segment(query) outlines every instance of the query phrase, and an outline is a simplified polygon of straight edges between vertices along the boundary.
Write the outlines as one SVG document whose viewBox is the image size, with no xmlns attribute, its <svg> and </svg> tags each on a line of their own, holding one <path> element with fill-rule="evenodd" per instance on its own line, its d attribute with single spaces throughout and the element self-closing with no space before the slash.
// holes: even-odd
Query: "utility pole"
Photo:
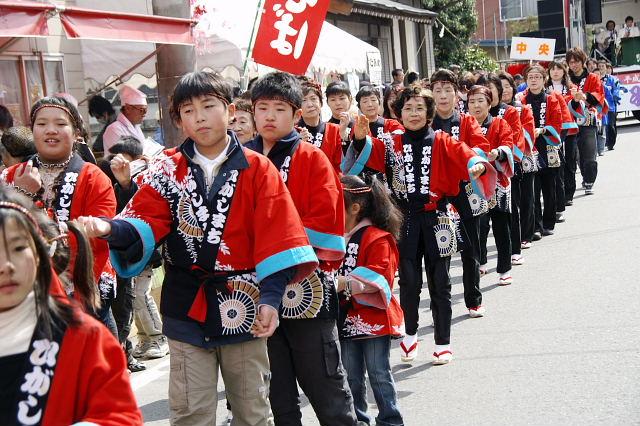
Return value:
<svg viewBox="0 0 640 426">
<path fill-rule="evenodd" d="M 496 15 L 494 11 L 493 18 L 494 38 L 494 45 L 496 61 L 499 61 L 499 52 L 498 47 L 497 32 Z"/>
<path fill-rule="evenodd" d="M 181 132 L 172 122 L 169 112 L 169 104 L 170 98 L 177 83 L 182 75 L 195 70 L 195 46 L 177 45 L 167 45 L 158 52 L 156 65 L 157 87 L 159 99 L 160 120 L 163 138 L 166 147 L 173 147 L 178 145 L 183 141 Z M 179 2 L 172 0 L 152 0 L 153 15 L 190 19 L 191 15 L 189 2 L 185 1 Z"/>
</svg>

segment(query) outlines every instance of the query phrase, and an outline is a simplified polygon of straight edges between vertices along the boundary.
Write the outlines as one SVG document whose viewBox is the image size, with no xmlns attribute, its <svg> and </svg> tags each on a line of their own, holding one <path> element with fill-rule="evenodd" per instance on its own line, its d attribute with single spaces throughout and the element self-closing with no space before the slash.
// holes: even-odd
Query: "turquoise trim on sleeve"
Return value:
<svg viewBox="0 0 640 426">
<path fill-rule="evenodd" d="M 514 157 L 518 160 L 522 160 L 524 154 L 517 145 L 513 145 L 513 153 Z"/>
<path fill-rule="evenodd" d="M 556 130 L 556 129 L 551 126 L 548 125 L 544 127 L 545 130 L 550 133 L 553 138 L 555 138 L 555 140 L 554 140 L 550 137 L 546 135 L 543 135 L 543 137 L 549 146 L 550 145 L 555 146 L 559 146 L 561 142 L 561 138 L 559 134 Z"/>
<path fill-rule="evenodd" d="M 375 272 L 368 268 L 360 266 L 356 268 L 352 271 L 350 275 L 359 280 L 364 282 L 373 283 L 384 291 L 385 297 L 388 305 L 391 299 L 391 290 L 388 282 L 385 277 Z"/>
<path fill-rule="evenodd" d="M 581 112 L 575 110 L 572 105 L 572 102 L 568 102 L 568 107 L 572 115 L 577 118 L 582 120 L 586 119 L 586 115 Z M 585 107 L 581 100 L 580 104 L 581 110 L 584 111 Z"/>
<path fill-rule="evenodd" d="M 479 148 L 477 147 L 472 148 L 472 150 L 479 156 L 487 160 L 488 157 L 487 156 L 485 152 Z"/>
<path fill-rule="evenodd" d="M 118 275 L 124 278 L 130 278 L 139 275 L 146 267 L 155 249 L 155 238 L 152 229 L 147 223 L 142 220 L 133 218 L 125 218 L 123 219 L 119 219 L 127 222 L 134 226 L 140 237 L 143 247 L 143 251 L 142 258 L 138 261 L 132 264 L 123 259 L 119 252 L 114 250 L 110 250 L 110 257 L 111 263 Z"/>
<path fill-rule="evenodd" d="M 310 241 L 312 246 L 316 248 L 346 253 L 346 247 L 345 240 L 343 236 L 333 235 L 319 232 L 309 228 L 305 227 L 305 230 Z"/>
<path fill-rule="evenodd" d="M 490 173 L 493 171 L 494 176 L 496 173 L 495 169 L 493 169 L 487 160 L 479 156 L 475 156 L 470 158 L 467 164 L 467 169 L 470 169 L 477 164 L 484 163 L 486 169 L 485 173 Z M 469 174 L 469 181 L 471 182 L 473 191 L 474 192 L 479 195 L 486 200 L 488 198 L 484 190 L 478 184 L 477 179 L 472 179 Z"/>
<path fill-rule="evenodd" d="M 370 157 L 373 148 L 373 144 L 370 136 L 366 137 L 365 145 L 363 149 L 349 170 L 343 170 L 343 173 L 351 175 L 357 175 L 361 173 L 366 165 Z M 353 149 L 353 142 L 352 144 L 349 149 Z"/>
<path fill-rule="evenodd" d="M 528 131 L 523 129 L 524 136 L 526 141 L 528 145 L 530 150 L 533 150 L 534 144 L 531 136 Z"/>
<path fill-rule="evenodd" d="M 578 129 L 578 125 L 574 122 L 569 122 L 567 123 L 563 123 L 562 126 L 562 130 Z"/>
<path fill-rule="evenodd" d="M 514 169 L 514 159 L 512 150 L 505 146 L 500 146 L 499 145 L 498 150 L 504 152 L 507 157 L 507 161 L 509 169 L 510 170 L 505 170 L 501 162 L 497 161 L 495 162 L 496 166 L 500 172 L 505 173 L 510 172 L 508 173 L 513 173 Z"/>
<path fill-rule="evenodd" d="M 313 263 L 317 264 L 318 260 L 312 247 L 308 245 L 290 249 L 280 252 L 268 257 L 256 265 L 256 273 L 258 281 L 261 281 L 268 276 L 276 272 L 295 266 L 307 263 Z"/>
</svg>

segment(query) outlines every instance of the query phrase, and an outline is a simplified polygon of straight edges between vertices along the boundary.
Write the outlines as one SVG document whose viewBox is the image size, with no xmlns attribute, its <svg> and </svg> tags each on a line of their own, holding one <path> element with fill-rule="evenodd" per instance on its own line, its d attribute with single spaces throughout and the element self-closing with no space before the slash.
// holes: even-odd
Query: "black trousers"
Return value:
<svg viewBox="0 0 640 426">
<path fill-rule="evenodd" d="M 268 351 L 272 376 L 269 397 L 276 426 L 302 426 L 299 396 L 297 382 L 309 400 L 321 425 L 332 426 L 353 426 L 357 424 L 352 395 L 347 380 L 346 374 L 341 361 L 337 327 L 335 319 L 317 319 L 298 320 L 282 319 L 273 336 L 268 339 Z"/>
<path fill-rule="evenodd" d="M 564 186 L 564 195 L 561 201 L 572 201 L 576 188 L 576 183 L 575 176 L 577 169 L 577 157 L 578 153 L 577 142 L 577 135 L 568 135 L 565 140 L 564 145 L 564 160 L 562 165 Z"/>
<path fill-rule="evenodd" d="M 555 182 L 558 168 L 549 168 L 548 167 L 539 170 L 536 174 L 535 183 L 535 221 L 536 231 L 540 232 L 544 229 L 551 230 L 555 229 L 556 213 L 556 189 Z M 544 212 L 543 210 L 541 200 L 541 194 L 544 201 Z"/>
<path fill-rule="evenodd" d="M 494 238 L 498 254 L 498 259 L 496 271 L 501 274 L 507 272 L 512 269 L 511 260 L 511 254 L 512 256 L 510 231 L 511 213 L 499 211 L 496 209 L 491 209 L 488 214 L 482 216 L 480 223 L 480 240 L 481 261 L 483 264 L 487 263 L 487 241 L 490 228 L 493 227 Z"/>
<path fill-rule="evenodd" d="M 608 123 L 606 127 L 606 144 L 607 148 L 611 149 L 615 146 L 617 137 L 617 113 L 613 111 L 608 111 Z"/>
<path fill-rule="evenodd" d="M 480 220 L 483 215 L 462 220 L 462 225 L 466 233 L 468 246 L 461 252 L 461 257 L 463 268 L 463 280 L 465 304 L 467 308 L 479 307 L 482 303 L 482 294 L 480 290 L 480 275 L 479 271 L 480 259 Z"/>
<path fill-rule="evenodd" d="M 450 257 L 430 256 L 425 249 L 424 236 L 421 231 L 417 250 L 410 250 L 404 249 L 402 244 L 398 245 L 400 249 L 399 274 L 400 301 L 404 314 L 406 334 L 415 335 L 418 329 L 420 295 L 423 283 L 422 276 L 422 261 L 424 261 L 430 298 L 430 307 L 434 323 L 434 336 L 436 345 L 450 344 L 450 335 L 452 311 L 451 306 L 451 286 L 449 273 Z"/>
<path fill-rule="evenodd" d="M 516 166 L 516 173 L 511 179 L 511 205 L 510 230 L 511 250 L 512 254 L 521 254 L 521 243 L 520 214 L 521 183 L 522 173 L 518 166 Z"/>
<path fill-rule="evenodd" d="M 521 241 L 531 242 L 535 231 L 534 194 L 535 194 L 534 185 L 536 173 L 522 173 L 520 181 L 520 219 Z"/>
<path fill-rule="evenodd" d="M 564 142 L 559 152 L 559 156 L 561 161 L 561 166 L 557 169 L 555 181 L 556 201 L 556 212 L 560 213 L 565 211 L 565 199 L 564 176 L 564 172 L 563 163 L 565 162 L 564 153 Z"/>
<path fill-rule="evenodd" d="M 593 184 L 596 180 L 598 168 L 597 159 L 597 130 L 596 126 L 581 126 L 577 135 L 577 145 L 579 153 L 580 168 L 584 182 L 588 184 Z"/>
<path fill-rule="evenodd" d="M 116 325 L 118 332 L 118 340 L 123 347 L 127 356 L 131 355 L 132 349 L 132 343 L 128 338 L 133 320 L 134 311 L 133 306 L 135 298 L 135 293 L 131 279 L 122 278 L 117 276 L 117 288 L 116 297 L 111 306 Z"/>
</svg>

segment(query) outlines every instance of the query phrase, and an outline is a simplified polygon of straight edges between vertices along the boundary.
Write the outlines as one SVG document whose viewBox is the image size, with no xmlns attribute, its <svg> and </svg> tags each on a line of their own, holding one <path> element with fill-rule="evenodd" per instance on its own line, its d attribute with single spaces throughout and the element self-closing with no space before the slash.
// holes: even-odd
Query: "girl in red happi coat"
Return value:
<svg viewBox="0 0 640 426">
<path fill-rule="evenodd" d="M 50 256 L 55 253 L 58 240 L 47 239 L 45 230 L 51 226 L 48 219 L 32 206 L 30 202 L 5 188 L 0 188 L 0 371 L 0 425 L 34 425 L 51 426 L 79 424 L 112 426 L 127 425 L 142 425 L 142 418 L 130 386 L 126 360 L 119 344 L 104 326 L 83 311 L 76 302 L 52 293 L 52 288 L 62 286 L 54 270 Z M 85 263 L 91 255 L 84 237 L 76 235 L 80 247 L 86 250 L 76 250 L 76 260 Z M 75 288 L 90 289 L 89 283 L 76 279 Z M 85 274 L 91 281 L 91 273 Z"/>
<path fill-rule="evenodd" d="M 396 244 L 403 218 L 382 183 L 375 178 L 369 183 L 356 176 L 344 176 L 342 180 L 345 204 L 345 226 L 347 246 L 346 257 L 339 271 L 338 288 L 341 305 L 341 315 L 339 327 L 343 362 L 354 399 L 354 405 L 358 421 L 368 424 L 372 421 L 367 412 L 367 386 L 365 380 L 366 370 L 378 408 L 377 425 L 402 425 L 403 419 L 398 408 L 396 391 L 389 360 L 391 339 L 401 337 L 404 333 L 403 313 L 397 298 L 392 294 L 394 280 L 398 265 L 398 252 Z"/>
<path fill-rule="evenodd" d="M 35 103 L 31 110 L 30 118 L 37 154 L 28 161 L 18 164 L 3 171 L 0 180 L 28 196 L 48 213 L 56 222 L 63 223 L 81 216 L 90 216 L 111 218 L 115 215 L 116 201 L 110 179 L 95 165 L 84 161 L 77 152 L 76 142 L 83 129 L 82 119 L 76 107 L 65 99 L 57 97 L 46 97 Z M 111 303 L 115 296 L 115 274 L 109 260 L 107 243 L 94 237 L 91 241 L 94 257 L 94 279 L 97 283 L 100 291 L 101 307 L 97 315 L 102 322 L 108 323 Z M 66 288 L 67 293 L 73 292 L 73 288 Z"/>
<path fill-rule="evenodd" d="M 499 276 L 499 285 L 512 285 L 511 265 L 510 215 L 511 207 L 511 186 L 510 179 L 513 174 L 514 165 L 512 152 L 513 148 L 513 133 L 511 127 L 505 119 L 490 114 L 490 109 L 493 99 L 492 91 L 484 86 L 473 86 L 468 94 L 468 106 L 470 114 L 476 118 L 489 142 L 490 146 L 487 156 L 498 172 L 495 196 L 489 202 L 489 213 L 482 217 L 480 226 L 481 252 L 481 264 L 487 264 L 487 239 L 491 221 L 498 254 L 497 272 Z"/>
</svg>

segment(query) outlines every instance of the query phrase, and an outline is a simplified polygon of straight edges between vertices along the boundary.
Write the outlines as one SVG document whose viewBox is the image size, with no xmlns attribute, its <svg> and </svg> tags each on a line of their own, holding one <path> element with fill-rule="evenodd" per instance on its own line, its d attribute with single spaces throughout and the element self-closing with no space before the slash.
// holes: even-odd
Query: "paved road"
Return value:
<svg viewBox="0 0 640 426">
<path fill-rule="evenodd" d="M 453 318 L 452 343 L 455 358 L 450 365 L 435 367 L 431 365 L 427 356 L 432 350 L 433 339 L 426 288 L 422 295 L 420 336 L 422 343 L 421 359 L 412 365 L 400 364 L 397 341 L 391 354 L 394 374 L 406 425 L 556 425 L 573 424 L 640 425 L 640 197 L 638 184 L 640 149 L 640 125 L 621 127 L 617 148 L 599 159 L 599 174 L 594 196 L 586 196 L 579 189 L 573 206 L 568 208 L 566 223 L 558 225 L 556 235 L 544 239 L 525 252 L 526 264 L 513 270 L 514 284 L 509 287 L 497 287 L 495 269 L 495 246 L 489 247 L 491 272 L 482 281 L 487 315 L 480 319 L 468 319 L 462 296 L 461 269 L 459 258 L 452 263 L 453 291 Z M 148 425 L 168 425 L 167 393 L 168 359 L 152 362 L 148 371 L 133 375 L 133 386 Z M 305 401 L 303 425 L 318 425 L 310 406 Z M 220 401 L 218 424 L 222 424 L 227 412 Z"/>
</svg>

